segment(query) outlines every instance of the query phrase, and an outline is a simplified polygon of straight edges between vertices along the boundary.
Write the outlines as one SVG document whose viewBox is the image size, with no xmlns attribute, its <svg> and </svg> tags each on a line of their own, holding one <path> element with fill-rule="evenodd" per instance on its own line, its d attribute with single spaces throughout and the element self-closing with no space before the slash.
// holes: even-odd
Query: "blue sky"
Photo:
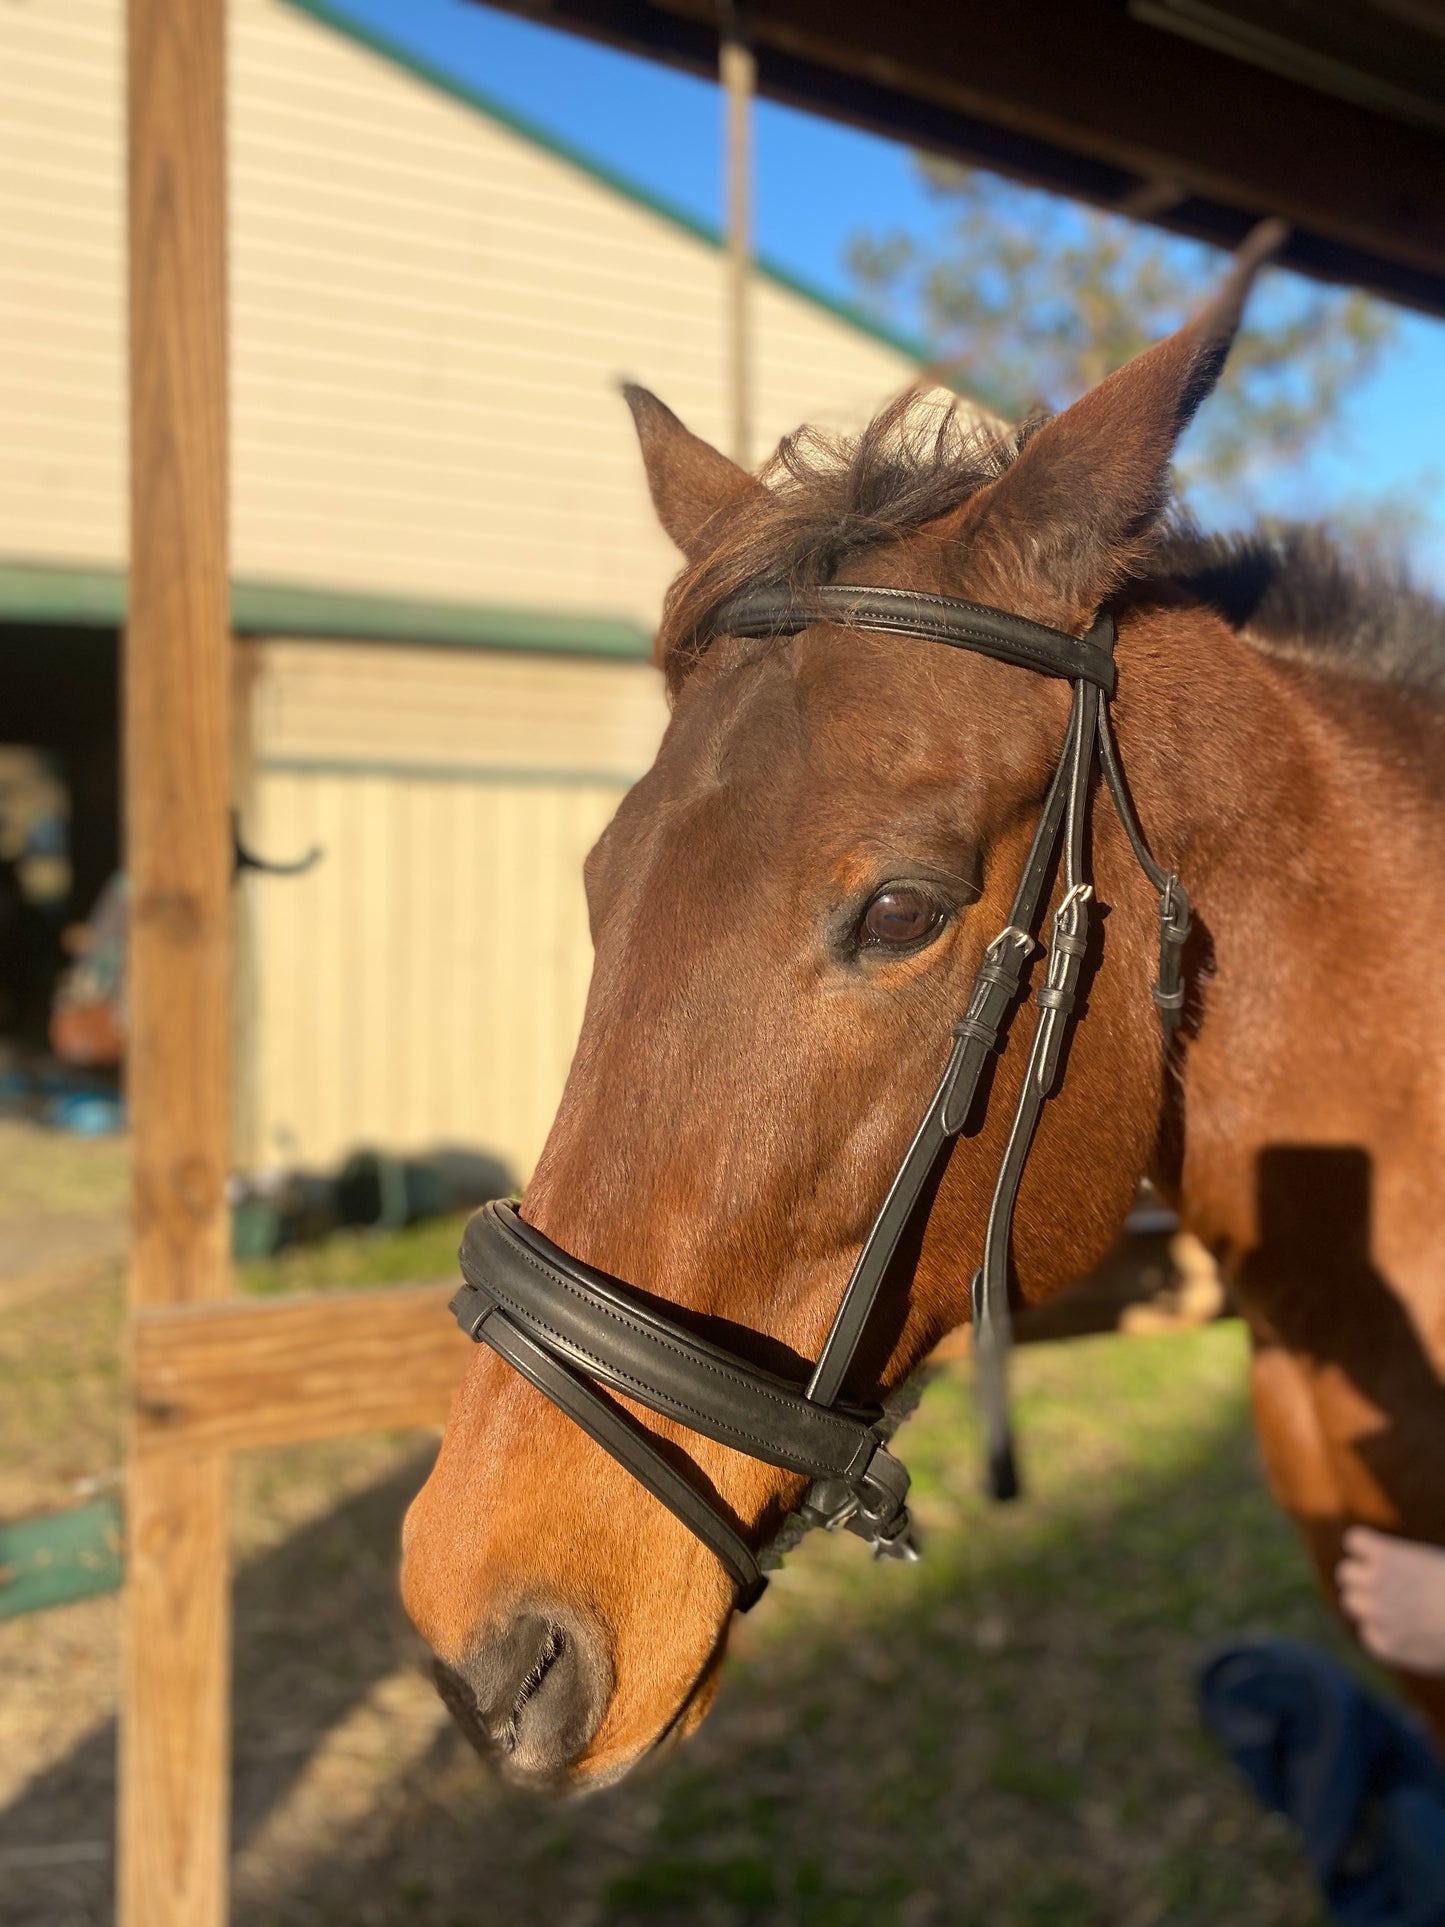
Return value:
<svg viewBox="0 0 1445 1927">
<path fill-rule="evenodd" d="M 719 97 L 714 84 L 464 0 L 330 0 L 331 7 L 394 38 L 693 215 L 716 222 L 721 209 L 722 143 Z M 854 294 L 844 263 L 848 242 L 860 230 L 904 229 L 925 237 L 941 227 L 938 213 L 918 182 L 906 147 L 764 101 L 756 116 L 757 242 L 761 252 L 837 296 Z M 1318 444 L 1303 469 L 1270 484 L 1270 502 L 1287 513 L 1320 514 L 1342 497 L 1372 496 L 1417 505 L 1426 519 L 1410 545 L 1421 572 L 1445 585 L 1445 325 L 1403 312 L 1396 340 L 1378 371 L 1355 391 L 1340 425 Z"/>
</svg>

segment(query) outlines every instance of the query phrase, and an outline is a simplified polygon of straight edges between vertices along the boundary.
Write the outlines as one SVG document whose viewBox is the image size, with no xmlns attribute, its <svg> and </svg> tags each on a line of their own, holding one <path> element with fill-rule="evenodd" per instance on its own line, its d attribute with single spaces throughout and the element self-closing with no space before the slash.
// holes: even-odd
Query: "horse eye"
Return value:
<svg viewBox="0 0 1445 1927">
<path fill-rule="evenodd" d="M 862 918 L 862 930 L 867 940 L 878 945 L 902 946 L 917 943 L 936 929 L 942 919 L 939 906 L 921 891 L 904 887 L 893 887 L 880 892 L 869 905 Z"/>
</svg>

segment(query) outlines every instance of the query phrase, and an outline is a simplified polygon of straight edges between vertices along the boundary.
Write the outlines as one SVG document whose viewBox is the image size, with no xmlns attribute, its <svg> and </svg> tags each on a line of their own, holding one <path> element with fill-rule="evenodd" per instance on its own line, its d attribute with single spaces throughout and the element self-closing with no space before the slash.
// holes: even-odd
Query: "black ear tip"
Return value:
<svg viewBox="0 0 1445 1927">
<path fill-rule="evenodd" d="M 1270 217 L 1258 223 L 1245 238 L 1234 256 L 1237 268 L 1251 274 L 1276 257 L 1290 237 L 1291 229 L 1289 223 L 1279 217 Z"/>
<path fill-rule="evenodd" d="M 1251 230 L 1234 254 L 1230 270 L 1216 300 L 1220 322 L 1231 331 L 1237 324 L 1255 279 L 1260 270 L 1276 257 L 1289 238 L 1291 228 L 1281 218 L 1270 218 L 1259 223 Z"/>
<path fill-rule="evenodd" d="M 1219 375 L 1259 271 L 1276 256 L 1290 236 L 1290 227 L 1283 219 L 1273 217 L 1256 224 L 1235 252 L 1228 274 L 1194 327 L 1201 354 L 1195 377 L 1182 400 L 1181 421 L 1187 421 Z"/>
<path fill-rule="evenodd" d="M 671 416 L 671 411 L 647 388 L 628 378 L 622 378 L 618 384 L 621 393 L 639 427 L 647 420 Z"/>
</svg>

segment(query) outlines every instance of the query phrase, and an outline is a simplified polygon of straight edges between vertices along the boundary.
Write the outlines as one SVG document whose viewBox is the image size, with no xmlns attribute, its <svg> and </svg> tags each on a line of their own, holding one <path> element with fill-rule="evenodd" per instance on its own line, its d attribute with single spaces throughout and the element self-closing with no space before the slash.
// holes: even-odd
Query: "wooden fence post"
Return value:
<svg viewBox="0 0 1445 1927">
<path fill-rule="evenodd" d="M 134 1136 L 133 1306 L 138 1309 L 222 1297 L 230 1287 L 225 1189 L 229 1158 L 230 1044 L 229 628 L 225 283 L 224 0 L 128 0 L 131 551 L 125 659 L 126 846 L 131 895 L 129 1090 Z M 203 1452 L 178 1460 L 130 1458 L 119 1838 L 119 1911 L 122 1927 L 220 1927 L 227 1914 L 230 1605 L 225 1454 Z"/>
</svg>

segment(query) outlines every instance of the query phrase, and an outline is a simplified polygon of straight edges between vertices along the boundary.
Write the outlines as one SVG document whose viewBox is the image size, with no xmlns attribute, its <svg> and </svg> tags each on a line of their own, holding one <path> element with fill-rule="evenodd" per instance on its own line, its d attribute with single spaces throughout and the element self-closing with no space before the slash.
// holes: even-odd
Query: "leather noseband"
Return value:
<svg viewBox="0 0 1445 1927">
<path fill-rule="evenodd" d="M 985 948 L 939 1084 L 865 1240 L 816 1365 L 805 1384 L 768 1373 L 659 1314 L 644 1295 L 560 1250 L 506 1202 L 487 1206 L 469 1223 L 460 1252 L 464 1282 L 450 1306 L 467 1335 L 492 1347 L 619 1462 L 712 1549 L 735 1583 L 738 1609 L 746 1611 L 767 1585 L 757 1557 L 696 1466 L 684 1471 L 613 1395 L 618 1394 L 741 1453 L 811 1478 L 800 1521 L 859 1532 L 884 1557 L 916 1558 L 907 1507 L 908 1473 L 888 1448 L 889 1425 L 881 1408 L 844 1402 L 843 1385 L 868 1330 L 892 1258 L 950 1141 L 971 1122 L 985 1066 L 996 1053 L 1021 994 L 1056 857 L 1062 848 L 1062 897 L 1053 912 L 1028 1064 L 992 1195 L 981 1265 L 972 1282 L 972 1309 L 990 1488 L 997 1499 L 1016 1496 L 1018 1484 L 1007 1406 L 1011 1224 L 1020 1181 L 1043 1104 L 1053 1090 L 1085 951 L 1091 885 L 1085 879 L 1085 815 L 1096 761 L 1138 862 L 1160 899 L 1160 966 L 1153 992 L 1168 1048 L 1183 1011 L 1181 954 L 1189 929 L 1189 903 L 1179 881 L 1150 856 L 1124 786 L 1107 712 L 1116 679 L 1113 618 L 1104 610 L 1083 639 L 984 605 L 913 591 L 832 584 L 802 589 L 760 588 L 735 597 L 716 611 L 708 636 L 788 637 L 818 622 L 917 637 L 973 651 L 1074 685 L 1068 728 L 1005 927 Z"/>
</svg>

